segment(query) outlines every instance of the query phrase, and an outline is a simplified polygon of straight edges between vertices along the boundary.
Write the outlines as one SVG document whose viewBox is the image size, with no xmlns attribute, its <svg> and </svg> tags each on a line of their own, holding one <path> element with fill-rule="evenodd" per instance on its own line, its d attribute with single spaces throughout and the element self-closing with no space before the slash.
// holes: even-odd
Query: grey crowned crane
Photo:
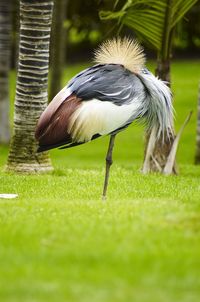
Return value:
<svg viewBox="0 0 200 302">
<path fill-rule="evenodd" d="M 149 129 L 156 127 L 159 136 L 172 130 L 172 122 L 173 110 L 171 100 L 171 93 L 169 88 L 144 67 L 145 61 L 143 50 L 137 42 L 126 38 L 122 39 L 117 39 L 109 40 L 102 44 L 95 53 L 95 65 L 84 70 L 70 80 L 68 84 L 56 95 L 52 101 L 44 111 L 39 119 L 36 129 L 35 136 L 39 143 L 38 153 L 48 150 L 59 147 L 63 149 L 83 144 L 104 135 L 110 135 L 110 140 L 106 160 L 106 169 L 103 192 L 103 198 L 106 197 L 110 167 L 112 163 L 112 153 L 116 134 L 123 130 L 135 120 L 144 120 Z"/>
</svg>

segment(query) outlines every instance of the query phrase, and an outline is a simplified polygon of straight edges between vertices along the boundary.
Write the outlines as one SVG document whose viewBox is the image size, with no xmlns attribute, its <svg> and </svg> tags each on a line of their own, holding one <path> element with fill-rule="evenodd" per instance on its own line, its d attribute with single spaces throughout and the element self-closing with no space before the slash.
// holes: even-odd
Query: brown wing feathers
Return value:
<svg viewBox="0 0 200 302">
<path fill-rule="evenodd" d="M 35 135 L 36 138 L 39 142 L 39 152 L 42 151 L 51 149 L 65 144 L 73 142 L 70 135 L 67 131 L 71 115 L 72 115 L 81 104 L 81 99 L 72 94 L 58 106 L 58 103 L 53 101 L 50 104 L 43 113 L 40 118 L 37 125 Z"/>
</svg>

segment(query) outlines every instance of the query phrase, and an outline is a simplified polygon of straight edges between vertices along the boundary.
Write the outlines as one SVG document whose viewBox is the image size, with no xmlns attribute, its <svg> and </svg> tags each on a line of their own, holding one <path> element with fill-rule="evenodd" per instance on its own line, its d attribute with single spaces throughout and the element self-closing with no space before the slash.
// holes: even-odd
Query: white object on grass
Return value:
<svg viewBox="0 0 200 302">
<path fill-rule="evenodd" d="M 18 197 L 18 194 L 0 194 L 0 198 L 8 199 L 12 199 Z"/>
</svg>

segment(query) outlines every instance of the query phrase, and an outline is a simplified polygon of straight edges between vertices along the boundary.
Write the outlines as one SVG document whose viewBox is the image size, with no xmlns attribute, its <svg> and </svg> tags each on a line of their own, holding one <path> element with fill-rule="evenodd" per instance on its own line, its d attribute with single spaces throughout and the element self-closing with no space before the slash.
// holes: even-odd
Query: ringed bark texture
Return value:
<svg viewBox="0 0 200 302">
<path fill-rule="evenodd" d="M 19 51 L 18 72 L 15 102 L 14 125 L 14 131 L 9 154 L 7 166 L 7 170 L 10 170 L 18 172 L 26 172 L 30 173 L 47 171 L 52 170 L 52 168 L 49 157 L 47 153 L 37 154 L 37 144 L 34 135 L 37 122 L 42 112 L 47 105 L 48 96 L 47 95 L 48 75 L 49 63 L 49 50 L 50 36 L 52 17 L 53 1 L 49 0 L 40 1 L 38 0 L 20 0 L 20 36 Z"/>
<path fill-rule="evenodd" d="M 10 137 L 9 111 L 9 76 L 10 64 L 11 32 L 11 0 L 1 0 L 0 3 L 0 143 L 7 144 L 9 143 Z"/>
</svg>

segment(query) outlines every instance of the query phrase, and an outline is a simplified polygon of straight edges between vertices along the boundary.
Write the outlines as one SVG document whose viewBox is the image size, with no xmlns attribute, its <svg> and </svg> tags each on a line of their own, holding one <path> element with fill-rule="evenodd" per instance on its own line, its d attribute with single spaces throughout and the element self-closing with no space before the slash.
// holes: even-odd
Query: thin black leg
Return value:
<svg viewBox="0 0 200 302">
<path fill-rule="evenodd" d="M 111 166 L 113 162 L 112 159 L 112 155 L 114 144 L 116 134 L 112 135 L 111 135 L 108 149 L 106 159 L 106 170 L 104 184 L 102 199 L 105 200 L 106 198 L 107 189 L 108 185 L 109 176 L 110 166 Z"/>
</svg>

